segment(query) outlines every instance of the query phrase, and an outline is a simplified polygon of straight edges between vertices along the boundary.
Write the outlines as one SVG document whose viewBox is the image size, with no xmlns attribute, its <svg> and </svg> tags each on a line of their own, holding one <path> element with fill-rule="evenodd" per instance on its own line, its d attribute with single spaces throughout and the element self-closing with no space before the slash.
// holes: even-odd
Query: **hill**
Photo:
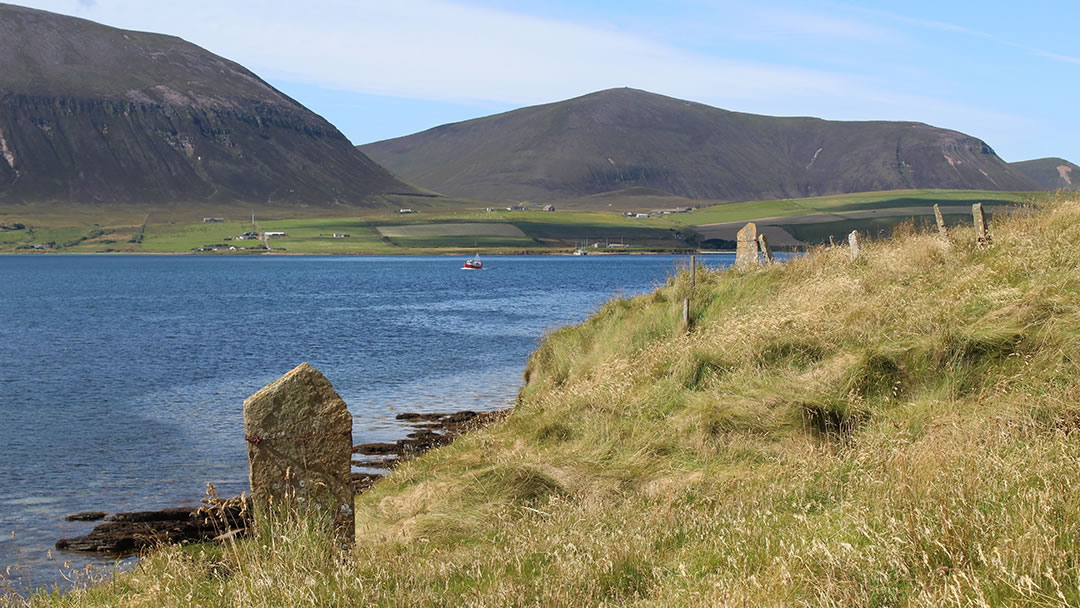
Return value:
<svg viewBox="0 0 1080 608">
<path fill-rule="evenodd" d="M 376 194 L 416 192 L 358 151 L 334 126 L 278 91 L 241 66 L 176 37 L 121 30 L 80 19 L 0 3 L 0 127 L 0 203 L 52 201 L 86 203 L 140 203 L 206 201 L 327 206 L 364 203 Z"/>
<path fill-rule="evenodd" d="M 781 265 L 743 270 L 698 270 L 694 288 L 685 269 L 649 295 L 611 300 L 582 325 L 552 330 L 529 361 L 517 406 L 506 420 L 406 464 L 357 499 L 357 547 L 335 554 L 332 538 L 308 518 L 267 523 L 255 538 L 220 547 L 164 548 L 106 584 L 60 597 L 44 594 L 31 605 L 240 605 L 579 606 L 942 606 L 1075 605 L 1080 602 L 1080 477 L 1080 375 L 1075 351 L 1080 335 L 1080 251 L 1073 245 L 1080 226 L 1080 199 L 1055 200 L 1034 211 L 993 218 L 993 247 L 980 250 L 970 227 L 953 229 L 945 242 L 935 232 L 910 231 L 894 240 L 866 243 L 859 258 L 851 261 L 846 247 L 821 248 Z M 691 297 L 692 326 L 682 325 L 683 301 Z"/>
<path fill-rule="evenodd" d="M 1054 191 L 1059 190 L 1080 190 L 1080 167 L 1066 160 L 1059 158 L 1043 158 L 1033 160 L 1010 163 L 1013 168 L 1038 184 L 1042 189 Z"/>
<path fill-rule="evenodd" d="M 809 118 L 779 118 L 732 112 L 633 89 L 612 89 L 565 101 L 520 109 L 497 115 L 441 126 L 414 135 L 363 145 L 360 149 L 402 178 L 447 195 L 493 200 L 550 200 L 573 199 L 630 188 L 647 188 L 695 200 L 757 200 L 897 189 L 1035 190 L 1034 182 L 1009 167 L 981 140 L 953 131 L 910 122 L 840 122 Z"/>
</svg>

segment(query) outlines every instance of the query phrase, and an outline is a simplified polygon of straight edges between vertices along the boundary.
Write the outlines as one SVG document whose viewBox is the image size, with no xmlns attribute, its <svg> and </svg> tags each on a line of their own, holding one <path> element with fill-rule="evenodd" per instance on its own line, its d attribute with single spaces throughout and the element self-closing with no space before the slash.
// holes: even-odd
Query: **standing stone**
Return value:
<svg viewBox="0 0 1080 608">
<path fill-rule="evenodd" d="M 244 401 L 244 417 L 245 435 L 248 442 L 249 479 L 256 512 L 270 504 L 288 504 L 324 510 L 332 515 L 336 534 L 344 543 L 352 543 L 354 536 L 354 493 L 351 481 L 352 419 L 345 403 L 322 374 L 307 363 L 303 363 L 261 389 Z"/>
<path fill-rule="evenodd" d="M 763 233 L 758 235 L 758 242 L 760 250 L 764 257 L 766 264 L 771 264 L 774 262 L 774 258 L 767 240 L 767 236 Z"/>
<path fill-rule="evenodd" d="M 848 241 L 851 260 L 855 260 L 859 256 L 860 252 L 859 235 L 857 231 L 853 230 L 848 236 Z"/>
<path fill-rule="evenodd" d="M 976 203 L 972 205 L 972 211 L 978 247 L 983 248 L 990 246 L 991 242 L 991 237 L 987 227 L 984 211 L 981 203 Z"/>
<path fill-rule="evenodd" d="M 737 232 L 737 246 L 735 266 L 741 268 L 759 264 L 759 255 L 756 224 L 752 222 L 747 224 Z"/>
<path fill-rule="evenodd" d="M 939 233 L 942 238 L 947 238 L 947 231 L 941 210 L 939 205 L 935 203 L 933 207 L 937 226 Z"/>
</svg>

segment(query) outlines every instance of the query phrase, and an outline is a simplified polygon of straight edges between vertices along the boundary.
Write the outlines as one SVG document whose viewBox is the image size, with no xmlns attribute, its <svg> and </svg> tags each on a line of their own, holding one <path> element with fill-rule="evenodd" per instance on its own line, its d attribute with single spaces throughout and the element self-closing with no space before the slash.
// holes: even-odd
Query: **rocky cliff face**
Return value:
<svg viewBox="0 0 1080 608">
<path fill-rule="evenodd" d="M 47 201 L 96 202 L 170 202 L 203 201 L 324 205 L 369 203 L 376 194 L 415 192 L 357 150 L 336 128 L 242 67 L 177 38 L 115 29 L 81 20 L 0 3 L 0 198 L 0 202 Z"/>
</svg>

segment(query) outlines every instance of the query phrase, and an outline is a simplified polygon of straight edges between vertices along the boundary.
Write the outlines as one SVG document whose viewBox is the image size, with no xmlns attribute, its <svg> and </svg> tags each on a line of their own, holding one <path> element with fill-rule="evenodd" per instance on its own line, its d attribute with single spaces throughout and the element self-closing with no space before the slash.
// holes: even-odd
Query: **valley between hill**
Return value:
<svg viewBox="0 0 1080 608">
<path fill-rule="evenodd" d="M 138 206 L 26 205 L 0 210 L 0 253 L 160 253 L 397 254 L 492 253 L 566 253 L 580 247 L 598 251 L 664 252 L 734 248 L 733 233 L 747 221 L 756 221 L 768 230 L 769 238 L 778 247 L 809 246 L 845 237 L 852 229 L 877 238 L 889 233 L 895 225 L 931 214 L 933 204 L 940 203 L 950 223 L 970 220 L 970 204 L 981 201 L 988 209 L 1040 200 L 1047 194 L 933 190 L 872 192 L 815 198 L 702 204 L 688 212 L 666 213 L 676 207 L 652 207 L 659 202 L 653 195 L 602 198 L 557 205 L 554 211 L 543 211 L 540 207 L 511 211 L 494 203 L 437 197 L 386 196 L 383 206 L 393 206 L 393 211 L 365 209 L 327 210 L 297 206 L 260 211 L 252 224 L 251 211 L 235 206 Z M 261 239 L 237 239 L 241 234 L 285 233 L 270 238 L 269 249 Z M 206 222 L 209 216 L 223 221 Z"/>
</svg>

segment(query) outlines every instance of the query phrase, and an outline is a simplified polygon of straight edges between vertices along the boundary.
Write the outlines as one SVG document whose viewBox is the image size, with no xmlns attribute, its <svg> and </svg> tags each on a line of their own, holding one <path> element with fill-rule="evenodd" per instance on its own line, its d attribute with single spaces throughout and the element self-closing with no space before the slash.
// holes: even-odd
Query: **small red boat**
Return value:
<svg viewBox="0 0 1080 608">
<path fill-rule="evenodd" d="M 475 270 L 479 270 L 483 268 L 483 264 L 479 258 L 479 255 L 473 257 L 468 259 L 464 262 L 463 269 Z"/>
</svg>

